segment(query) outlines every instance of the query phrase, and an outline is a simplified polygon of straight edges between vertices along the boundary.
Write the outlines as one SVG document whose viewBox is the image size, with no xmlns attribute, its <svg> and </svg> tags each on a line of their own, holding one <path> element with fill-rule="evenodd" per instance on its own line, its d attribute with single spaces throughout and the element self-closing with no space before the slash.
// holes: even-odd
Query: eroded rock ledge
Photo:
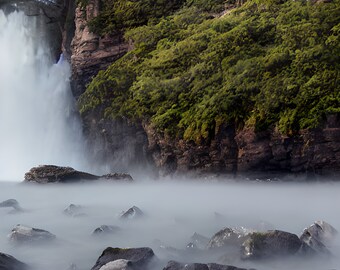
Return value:
<svg viewBox="0 0 340 270">
<path fill-rule="evenodd" d="M 96 180 L 115 181 L 121 181 L 130 182 L 134 180 L 129 174 L 121 173 L 113 173 L 100 176 L 95 175 L 84 172 L 78 171 L 70 167 L 63 167 L 52 165 L 42 165 L 40 166 L 31 168 L 30 171 L 25 174 L 25 182 L 32 182 L 44 184 L 47 183 L 71 183 L 83 181 L 92 181 Z"/>
</svg>

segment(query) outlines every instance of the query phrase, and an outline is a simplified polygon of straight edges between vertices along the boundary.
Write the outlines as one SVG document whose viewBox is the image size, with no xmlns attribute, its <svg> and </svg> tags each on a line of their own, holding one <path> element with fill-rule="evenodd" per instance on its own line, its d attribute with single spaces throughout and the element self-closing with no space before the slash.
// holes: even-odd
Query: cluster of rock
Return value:
<svg viewBox="0 0 340 270">
<path fill-rule="evenodd" d="M 189 253 L 192 258 L 208 257 L 213 254 L 220 256 L 219 262 L 225 263 L 234 262 L 249 262 L 263 260 L 289 258 L 293 256 L 303 258 L 316 255 L 327 256 L 331 255 L 332 243 L 337 234 L 337 230 L 325 221 L 317 221 L 304 229 L 300 237 L 295 234 L 279 230 L 258 230 L 241 227 L 232 228 L 227 226 L 214 234 L 210 239 L 197 233 L 192 236 L 185 249 L 181 250 L 167 246 L 160 241 L 156 243 L 161 251 L 165 252 L 171 260 L 166 265 L 156 257 L 152 249 L 148 247 L 136 248 L 117 248 L 108 247 L 102 253 L 91 270 L 137 270 L 158 269 L 163 266 L 163 270 L 247 270 L 229 265 L 210 263 L 181 263 Z M 17 245 L 26 245 L 46 243 L 50 243 L 55 240 L 56 236 L 48 231 L 19 224 L 13 228 L 8 237 L 11 242 Z M 26 265 L 8 255 L 0 253 L 0 269 L 7 270 L 21 270 L 28 269 Z M 124 220 L 135 220 L 146 216 L 140 208 L 133 206 L 120 214 L 119 219 Z M 92 236 L 105 236 L 116 233 L 121 229 L 117 226 L 111 225 L 101 225 L 93 231 Z M 83 206 L 71 204 L 63 212 L 67 215 L 73 217 L 85 215 Z M 21 208 L 15 198 L 0 202 L 0 206 L 5 207 Z M 77 269 L 74 265 L 69 269 Z"/>
<path fill-rule="evenodd" d="M 96 180 L 113 181 L 117 181 L 132 182 L 133 178 L 129 174 L 123 173 L 113 173 L 100 176 L 94 175 L 89 173 L 78 171 L 70 167 L 64 167 L 52 165 L 43 165 L 31 168 L 30 171 L 25 174 L 25 182 L 46 183 L 73 183 L 83 181 L 92 181 Z"/>
</svg>

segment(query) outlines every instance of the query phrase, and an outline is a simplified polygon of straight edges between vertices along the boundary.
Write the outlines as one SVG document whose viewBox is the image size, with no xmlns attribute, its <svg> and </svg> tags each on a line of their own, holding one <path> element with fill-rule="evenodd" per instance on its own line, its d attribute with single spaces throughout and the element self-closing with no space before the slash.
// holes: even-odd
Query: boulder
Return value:
<svg viewBox="0 0 340 270">
<path fill-rule="evenodd" d="M 132 266 L 132 262 L 128 260 L 122 259 L 118 259 L 120 260 L 117 260 L 109 262 L 101 267 L 99 270 L 133 270 Z"/>
<path fill-rule="evenodd" d="M 0 269 L 3 270 L 24 270 L 28 269 L 28 266 L 25 264 L 19 261 L 13 257 L 11 256 L 0 252 Z"/>
<path fill-rule="evenodd" d="M 7 200 L 6 200 L 0 203 L 0 207 L 3 208 L 13 208 L 12 212 L 19 212 L 23 211 L 23 210 L 19 204 L 17 200 L 13 199 L 9 199 Z"/>
<path fill-rule="evenodd" d="M 175 261 L 169 261 L 165 268 L 162 269 L 165 270 L 247 270 L 243 268 L 238 268 L 234 266 L 227 265 L 223 265 L 212 263 L 207 264 L 195 263 L 186 264 L 177 262 Z"/>
<path fill-rule="evenodd" d="M 322 221 L 316 221 L 311 225 L 307 228 L 305 228 L 300 238 L 303 243 L 302 249 L 302 253 L 308 255 L 312 254 L 313 255 L 317 253 L 322 254 L 329 254 L 331 253 L 328 248 L 334 240 L 337 234 L 337 230 L 332 226 L 326 222 Z"/>
<path fill-rule="evenodd" d="M 127 265 L 135 269 L 147 269 L 146 267 L 151 261 L 154 257 L 154 253 L 153 250 L 147 247 L 137 248 L 117 248 L 107 247 L 102 253 L 91 270 L 103 270 L 102 267 L 110 262 L 114 262 L 114 261 L 123 259 L 131 262 Z"/>
<path fill-rule="evenodd" d="M 99 236 L 99 235 L 103 235 L 112 234 L 120 230 L 120 227 L 116 226 L 108 225 L 102 225 L 100 226 L 93 231 L 92 235 Z"/>
<path fill-rule="evenodd" d="M 302 242 L 297 235 L 287 232 L 276 230 L 271 231 L 263 232 L 255 232 L 248 235 L 248 239 L 242 244 L 241 255 L 242 259 L 267 259 L 275 257 L 280 257 L 289 255 L 293 255 L 298 252 L 302 245 Z"/>
<path fill-rule="evenodd" d="M 334 240 L 337 234 L 337 230 L 332 226 L 326 222 L 324 221 L 316 221 L 311 225 L 307 228 L 305 228 L 300 238 L 301 240 L 305 242 L 305 241 L 310 239 L 313 238 L 313 240 L 317 241 L 327 246 L 331 245 L 331 244 Z"/>
<path fill-rule="evenodd" d="M 253 230 L 247 229 L 243 227 L 239 227 L 233 228 L 226 227 L 218 232 L 212 237 L 207 245 L 208 249 L 218 248 L 229 247 L 240 247 L 245 240 L 247 239 L 249 234 L 254 232 Z"/>
<path fill-rule="evenodd" d="M 38 242 L 48 242 L 55 239 L 56 237 L 55 235 L 45 230 L 34 228 L 29 227 L 18 224 L 15 228 L 13 228 L 10 235 L 9 236 L 10 241 L 12 241 L 17 243 Z"/>
<path fill-rule="evenodd" d="M 92 181 L 96 180 L 115 181 L 127 181 L 129 182 L 134 181 L 130 175 L 122 173 L 113 173 L 101 176 L 94 175 L 89 173 L 78 171 L 70 167 L 64 167 L 52 165 L 42 165 L 40 166 L 31 168 L 30 171 L 25 174 L 25 182 L 48 183 L 72 183 L 82 181 Z"/>
<path fill-rule="evenodd" d="M 81 212 L 83 208 L 82 206 L 73 204 L 71 204 L 66 208 L 64 209 L 63 213 L 66 215 L 73 217 L 77 217 L 86 216 L 86 214 Z"/>
<path fill-rule="evenodd" d="M 121 212 L 120 217 L 122 219 L 133 219 L 140 218 L 144 216 L 144 212 L 143 214 L 142 210 L 135 206 L 134 206 L 125 211 Z"/>
</svg>

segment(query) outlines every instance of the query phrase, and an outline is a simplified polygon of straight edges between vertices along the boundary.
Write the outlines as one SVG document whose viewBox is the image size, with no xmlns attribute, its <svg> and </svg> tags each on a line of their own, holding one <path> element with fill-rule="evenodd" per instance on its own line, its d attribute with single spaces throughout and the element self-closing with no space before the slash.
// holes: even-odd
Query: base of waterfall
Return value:
<svg viewBox="0 0 340 270">
<path fill-rule="evenodd" d="M 70 167 L 65 167 L 53 165 L 39 165 L 41 166 L 31 168 L 25 175 L 25 179 L 24 182 L 32 182 L 41 184 L 52 183 L 71 183 L 93 181 L 99 180 L 106 181 L 115 181 L 132 182 L 133 178 L 129 174 L 125 173 L 111 173 L 100 176 L 76 170 Z"/>
</svg>

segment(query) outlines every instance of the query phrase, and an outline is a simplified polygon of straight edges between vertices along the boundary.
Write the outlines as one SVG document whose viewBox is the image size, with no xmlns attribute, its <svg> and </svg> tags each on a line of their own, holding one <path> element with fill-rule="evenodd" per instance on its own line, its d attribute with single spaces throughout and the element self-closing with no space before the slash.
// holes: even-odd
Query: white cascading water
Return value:
<svg viewBox="0 0 340 270">
<path fill-rule="evenodd" d="M 86 170 L 87 165 L 80 123 L 74 113 L 72 96 L 69 83 L 70 69 L 68 62 L 60 59 L 58 63 L 54 63 L 47 45 L 44 40 L 39 22 L 35 17 L 28 17 L 22 12 L 15 12 L 6 16 L 0 9 L 0 140 L 0 180 L 22 180 L 25 172 L 34 166 L 42 164 L 53 164 L 73 167 L 77 169 Z"/>
</svg>

